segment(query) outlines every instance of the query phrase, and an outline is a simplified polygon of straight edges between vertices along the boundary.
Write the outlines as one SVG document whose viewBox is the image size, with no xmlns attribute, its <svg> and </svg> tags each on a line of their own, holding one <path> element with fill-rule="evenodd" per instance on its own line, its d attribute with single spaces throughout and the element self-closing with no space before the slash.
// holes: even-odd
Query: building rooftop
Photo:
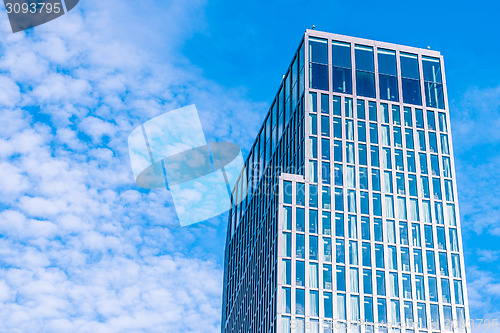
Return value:
<svg viewBox="0 0 500 333">
<path fill-rule="evenodd" d="M 420 48 L 398 44 L 378 41 L 367 39 L 355 37 L 332 33 L 309 29 L 306 29 L 306 36 L 312 37 L 325 38 L 348 42 L 352 42 L 358 44 L 362 44 L 372 46 L 379 48 L 396 49 L 400 51 L 420 54 L 433 57 L 441 57 L 440 51 L 431 50 L 424 48 Z"/>
</svg>

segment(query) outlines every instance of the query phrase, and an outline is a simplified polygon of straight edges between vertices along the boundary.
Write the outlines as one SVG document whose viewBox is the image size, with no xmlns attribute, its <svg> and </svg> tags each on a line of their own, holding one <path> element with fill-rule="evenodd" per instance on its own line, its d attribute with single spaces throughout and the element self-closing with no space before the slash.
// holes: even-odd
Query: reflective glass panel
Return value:
<svg viewBox="0 0 500 333">
<path fill-rule="evenodd" d="M 345 267 L 343 266 L 336 266 L 337 288 L 338 291 L 344 291 L 346 290 L 345 281 Z"/>
<path fill-rule="evenodd" d="M 421 105 L 421 99 L 419 75 L 418 58 L 417 56 L 413 54 L 401 53 L 400 56 L 401 69 L 402 81 L 403 99 L 404 103 L 412 104 L 417 105 Z"/>
<path fill-rule="evenodd" d="M 377 53 L 378 59 L 379 80 L 380 92 L 380 98 L 383 99 L 393 101 L 398 101 L 397 71 L 396 64 L 396 56 L 395 51 L 388 50 L 378 49 Z"/>
<path fill-rule="evenodd" d="M 352 93 L 351 66 L 351 49 L 350 44 L 346 43 L 339 42 L 333 41 L 332 46 L 333 84 L 333 91 L 338 92 L 350 94 Z"/>
<path fill-rule="evenodd" d="M 427 57 L 423 56 L 422 59 L 423 70 L 424 80 L 424 85 L 426 100 L 426 105 L 429 107 L 444 109 L 444 97 L 442 81 L 441 75 L 441 71 L 440 60 L 436 58 Z"/>
<path fill-rule="evenodd" d="M 356 45 L 355 49 L 356 67 L 356 77 L 357 95 L 362 96 L 374 98 L 375 96 L 375 82 L 373 52 L 373 48 L 365 46 Z"/>
<path fill-rule="evenodd" d="M 363 287 L 364 293 L 368 294 L 372 294 L 373 293 L 372 288 L 372 279 L 371 270 L 369 269 L 364 269 L 363 272 Z"/>
</svg>

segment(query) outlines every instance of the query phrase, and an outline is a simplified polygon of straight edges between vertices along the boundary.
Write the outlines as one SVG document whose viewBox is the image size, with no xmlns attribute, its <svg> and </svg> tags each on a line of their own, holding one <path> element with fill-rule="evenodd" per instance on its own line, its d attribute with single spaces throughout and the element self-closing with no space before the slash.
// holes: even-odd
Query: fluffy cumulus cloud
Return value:
<svg viewBox="0 0 500 333">
<path fill-rule="evenodd" d="M 156 9 L 161 3 L 153 1 L 138 2 L 130 9 L 122 2 L 86 1 L 70 13 L 29 33 L 0 34 L 0 273 L 0 332 L 219 332 L 222 273 L 220 260 L 222 245 L 213 245 L 210 240 L 222 241 L 220 227 L 216 222 L 180 229 L 171 198 L 167 191 L 142 191 L 134 186 L 128 156 L 127 137 L 131 130 L 149 118 L 178 107 L 196 103 L 209 138 L 247 144 L 257 128 L 265 105 L 247 101 L 241 91 L 224 89 L 206 79 L 175 50 L 182 42 L 203 25 L 203 3 L 199 1 L 175 1 Z M 2 30 L 7 31 L 9 26 L 3 21 Z"/>
</svg>

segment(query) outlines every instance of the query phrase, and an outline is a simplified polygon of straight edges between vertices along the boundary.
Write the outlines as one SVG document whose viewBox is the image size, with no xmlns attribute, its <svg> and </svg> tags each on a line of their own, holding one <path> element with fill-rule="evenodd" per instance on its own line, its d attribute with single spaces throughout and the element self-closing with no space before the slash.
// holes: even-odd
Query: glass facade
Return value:
<svg viewBox="0 0 500 333">
<path fill-rule="evenodd" d="M 465 324 L 469 318 L 454 167 L 442 58 L 438 52 L 308 30 L 283 81 L 234 191 L 246 198 L 230 212 L 225 259 L 224 295 L 222 332 L 398 332 L 402 333 L 471 332 Z"/>
</svg>

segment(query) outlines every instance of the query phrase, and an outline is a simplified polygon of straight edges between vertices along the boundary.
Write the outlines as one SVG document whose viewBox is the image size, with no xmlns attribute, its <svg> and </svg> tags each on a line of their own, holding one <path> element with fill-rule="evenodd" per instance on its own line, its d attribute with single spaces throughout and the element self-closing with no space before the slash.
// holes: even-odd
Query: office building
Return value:
<svg viewBox="0 0 500 333">
<path fill-rule="evenodd" d="M 466 325 L 469 318 L 456 182 L 443 58 L 440 52 L 311 30 L 307 30 L 282 81 L 253 146 L 233 193 L 244 200 L 230 210 L 225 257 L 222 332 L 279 332 L 399 332 L 403 333 L 470 332 Z"/>
</svg>

